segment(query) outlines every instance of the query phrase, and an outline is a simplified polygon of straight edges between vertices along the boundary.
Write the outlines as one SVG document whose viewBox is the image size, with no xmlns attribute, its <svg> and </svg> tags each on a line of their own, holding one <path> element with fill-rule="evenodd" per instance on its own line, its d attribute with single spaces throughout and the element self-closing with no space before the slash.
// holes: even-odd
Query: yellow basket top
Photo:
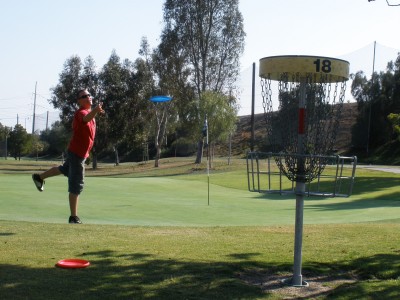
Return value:
<svg viewBox="0 0 400 300">
<path fill-rule="evenodd" d="M 341 82 L 349 80 L 349 62 L 344 60 L 328 57 L 312 56 L 290 55 L 286 56 L 271 56 L 260 59 L 259 76 L 263 78 L 268 78 L 272 80 L 282 80 L 282 74 L 288 74 L 288 81 L 300 81 L 301 78 L 309 77 L 311 75 L 327 75 L 325 76 L 313 76 L 313 82 Z"/>
</svg>

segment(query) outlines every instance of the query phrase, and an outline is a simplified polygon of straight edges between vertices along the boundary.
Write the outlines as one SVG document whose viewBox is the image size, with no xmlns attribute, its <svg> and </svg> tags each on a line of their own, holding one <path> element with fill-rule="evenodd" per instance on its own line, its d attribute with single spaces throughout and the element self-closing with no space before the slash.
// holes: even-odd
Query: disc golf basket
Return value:
<svg viewBox="0 0 400 300">
<path fill-rule="evenodd" d="M 250 191 L 285 194 L 291 193 L 296 195 L 296 209 L 294 259 L 293 277 L 285 282 L 294 286 L 308 286 L 307 282 L 303 281 L 301 271 L 304 196 L 347 197 L 351 194 L 354 181 L 356 164 L 356 157 L 345 157 L 334 155 L 335 141 L 339 126 L 341 113 L 345 96 L 346 81 L 349 77 L 349 62 L 333 58 L 312 56 L 274 56 L 260 59 L 259 75 L 261 79 L 262 94 L 265 120 L 267 128 L 267 142 L 266 146 L 269 152 L 250 152 L 247 159 L 248 183 Z M 273 94 L 273 90 L 278 90 L 277 96 Z"/>
</svg>

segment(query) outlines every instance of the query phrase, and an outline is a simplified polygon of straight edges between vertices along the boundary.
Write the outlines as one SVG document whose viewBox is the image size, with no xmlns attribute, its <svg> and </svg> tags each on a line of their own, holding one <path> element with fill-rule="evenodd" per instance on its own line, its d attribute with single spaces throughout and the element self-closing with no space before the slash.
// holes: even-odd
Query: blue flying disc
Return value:
<svg viewBox="0 0 400 300">
<path fill-rule="evenodd" d="M 167 96 L 160 95 L 156 96 L 152 96 L 150 99 L 150 101 L 155 102 L 167 102 L 173 99 L 171 98 L 173 97 Z"/>
</svg>

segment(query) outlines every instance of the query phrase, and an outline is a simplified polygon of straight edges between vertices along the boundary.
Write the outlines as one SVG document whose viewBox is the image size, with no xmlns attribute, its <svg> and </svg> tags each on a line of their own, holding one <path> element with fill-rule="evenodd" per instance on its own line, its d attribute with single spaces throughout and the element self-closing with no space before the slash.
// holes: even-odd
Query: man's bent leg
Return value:
<svg viewBox="0 0 400 300">
<path fill-rule="evenodd" d="M 56 176 L 61 174 L 61 172 L 58 166 L 54 167 L 53 167 L 43 173 L 39 175 L 42 180 L 43 180 L 50 177 Z"/>
</svg>

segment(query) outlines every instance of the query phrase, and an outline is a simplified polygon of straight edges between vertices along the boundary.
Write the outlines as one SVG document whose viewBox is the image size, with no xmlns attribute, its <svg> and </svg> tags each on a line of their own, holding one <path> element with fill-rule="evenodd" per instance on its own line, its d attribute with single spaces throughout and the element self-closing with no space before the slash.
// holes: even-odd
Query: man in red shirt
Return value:
<svg viewBox="0 0 400 300">
<path fill-rule="evenodd" d="M 72 126 L 73 128 L 73 134 L 68 147 L 67 158 L 64 164 L 50 169 L 41 174 L 33 174 L 32 178 L 38 190 L 43 192 L 46 178 L 62 174 L 68 177 L 68 185 L 70 212 L 69 223 L 81 224 L 82 223 L 77 214 L 79 197 L 84 185 L 85 161 L 88 156 L 90 151 L 93 147 L 96 130 L 96 125 L 95 118 L 98 113 L 104 113 L 102 107 L 102 103 L 98 104 L 94 109 L 91 109 L 92 105 L 92 97 L 86 89 L 81 89 L 78 93 L 78 100 L 79 108 L 75 113 Z"/>
</svg>

